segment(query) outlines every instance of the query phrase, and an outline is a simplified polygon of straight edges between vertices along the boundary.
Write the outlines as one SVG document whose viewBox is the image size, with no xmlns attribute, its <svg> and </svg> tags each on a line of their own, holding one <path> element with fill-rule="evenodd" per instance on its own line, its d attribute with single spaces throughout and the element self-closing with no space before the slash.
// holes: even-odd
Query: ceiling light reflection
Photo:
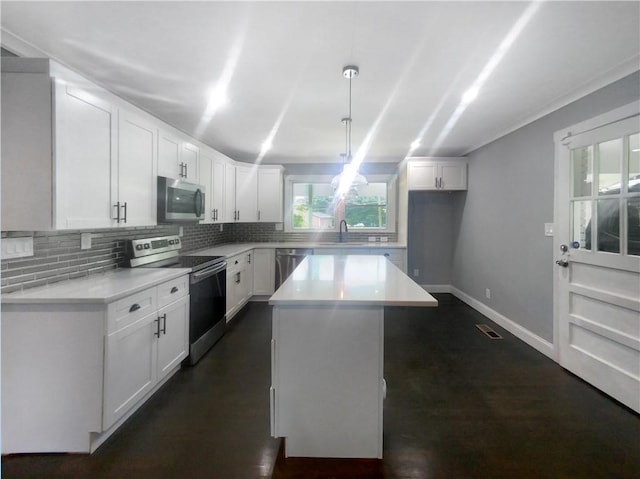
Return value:
<svg viewBox="0 0 640 479">
<path fill-rule="evenodd" d="M 544 0 L 532 2 L 521 15 L 500 44 L 496 51 L 485 65 L 474 82 L 463 96 L 461 101 L 441 131 L 433 145 L 434 150 L 439 147 L 458 121 L 468 106 L 476 97 L 492 73 L 511 47 L 538 10 Z"/>
</svg>

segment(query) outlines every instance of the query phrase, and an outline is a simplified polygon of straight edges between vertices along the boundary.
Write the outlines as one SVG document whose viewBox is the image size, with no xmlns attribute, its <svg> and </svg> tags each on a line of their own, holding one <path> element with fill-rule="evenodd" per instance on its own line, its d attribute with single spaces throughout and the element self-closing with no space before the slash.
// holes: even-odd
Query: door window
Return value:
<svg viewBox="0 0 640 479">
<path fill-rule="evenodd" d="M 628 135 L 578 147 L 571 151 L 571 237 L 575 247 L 596 252 L 630 255 L 640 255 L 640 156 L 639 133 Z"/>
</svg>

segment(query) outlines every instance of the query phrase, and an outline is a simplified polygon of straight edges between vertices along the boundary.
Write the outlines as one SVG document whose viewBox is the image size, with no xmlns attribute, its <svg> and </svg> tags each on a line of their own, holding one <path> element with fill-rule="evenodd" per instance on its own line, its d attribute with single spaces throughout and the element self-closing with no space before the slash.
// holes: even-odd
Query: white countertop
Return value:
<svg viewBox="0 0 640 479">
<path fill-rule="evenodd" d="M 331 248 L 360 249 L 366 248 L 377 249 L 406 249 L 406 244 L 394 242 L 386 242 L 340 243 L 336 242 L 330 243 L 306 242 L 262 242 L 260 243 L 235 243 L 222 245 L 190 252 L 185 254 L 193 256 L 204 255 L 231 257 L 258 248 L 318 248 L 327 249 Z"/>
<path fill-rule="evenodd" d="M 271 305 L 318 305 L 324 303 L 337 303 L 347 305 L 418 306 L 438 306 L 438 301 L 423 289 L 383 256 L 371 255 L 351 255 L 345 256 L 315 255 L 306 257 L 269 300 Z"/>
<path fill-rule="evenodd" d="M 189 268 L 124 268 L 71 280 L 58 282 L 48 285 L 10 293 L 2 295 L 1 300 L 3 304 L 74 303 L 109 303 L 135 293 L 181 276 L 190 272 Z"/>
</svg>

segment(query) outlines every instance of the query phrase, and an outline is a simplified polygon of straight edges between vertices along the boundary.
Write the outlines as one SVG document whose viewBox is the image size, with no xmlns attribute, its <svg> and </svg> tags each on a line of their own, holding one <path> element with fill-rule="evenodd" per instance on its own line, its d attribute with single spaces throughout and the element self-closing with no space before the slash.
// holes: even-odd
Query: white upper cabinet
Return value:
<svg viewBox="0 0 640 479">
<path fill-rule="evenodd" d="M 200 223 L 204 224 L 221 223 L 225 221 L 224 209 L 225 189 L 225 173 L 227 160 L 219 153 L 214 150 L 206 148 L 200 149 L 199 164 L 199 183 L 205 187 L 205 219 Z"/>
<path fill-rule="evenodd" d="M 256 167 L 246 164 L 228 161 L 225 166 L 224 222 L 257 222 L 257 178 Z"/>
<path fill-rule="evenodd" d="M 3 60 L 2 85 L 2 227 L 4 231 L 22 230 L 80 229 L 156 225 L 156 126 L 148 115 L 82 78 L 48 60 L 13 58 Z"/>
<path fill-rule="evenodd" d="M 258 208 L 258 216 L 257 220 L 260 222 L 283 222 L 283 172 L 284 168 L 280 166 L 265 166 L 258 167 L 258 196 L 257 200 Z"/>
<path fill-rule="evenodd" d="M 112 166 L 117 164 L 117 154 L 114 130 L 115 130 L 117 110 L 112 104 L 91 92 L 73 86 L 59 79 L 55 83 L 55 102 L 54 106 L 55 120 L 55 200 L 56 210 L 54 214 L 56 229 L 104 228 L 112 226 L 112 216 L 117 214 L 111 209 L 113 192 L 117 192 L 117 176 L 112 176 Z M 33 175 L 37 174 L 37 170 L 29 173 Z"/>
<path fill-rule="evenodd" d="M 258 191 L 257 180 L 257 167 L 250 165 L 246 165 L 236 164 L 236 206 L 237 216 L 236 221 L 241 222 L 257 222 L 258 218 L 257 189 Z"/>
<path fill-rule="evenodd" d="M 112 169 L 117 172 L 117 182 L 111 182 L 117 186 L 117 192 L 111 196 L 117 200 L 111 205 L 116 215 L 116 221 L 119 225 L 138 226 L 156 225 L 157 219 L 157 207 L 156 194 L 157 190 L 156 171 L 156 143 L 157 129 L 151 121 L 122 109 L 118 113 L 118 155 L 117 168 Z"/>
<path fill-rule="evenodd" d="M 236 165 L 230 161 L 226 163 L 225 168 L 223 215 L 225 222 L 235 222 L 237 217 L 236 202 Z"/>
<path fill-rule="evenodd" d="M 457 190 L 467 190 L 467 161 L 462 158 L 419 158 L 410 158 L 408 162 L 408 190 L 438 190 L 442 191 Z"/>
<path fill-rule="evenodd" d="M 198 168 L 199 148 L 187 141 L 185 137 L 167 128 L 163 128 L 159 130 L 158 141 L 158 175 L 170 178 L 178 179 L 192 183 L 198 183 Z"/>
</svg>

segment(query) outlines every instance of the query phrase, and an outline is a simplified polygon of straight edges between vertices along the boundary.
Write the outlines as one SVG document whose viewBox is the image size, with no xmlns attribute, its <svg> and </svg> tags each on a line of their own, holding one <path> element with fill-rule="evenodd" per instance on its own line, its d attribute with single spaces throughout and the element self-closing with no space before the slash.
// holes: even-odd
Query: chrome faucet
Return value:
<svg viewBox="0 0 640 479">
<path fill-rule="evenodd" d="M 346 220 L 342 219 L 340 222 L 339 227 L 339 242 L 342 243 L 343 241 L 343 232 L 342 227 L 344 223 L 344 233 L 347 233 L 348 231 L 347 223 Z"/>
</svg>

